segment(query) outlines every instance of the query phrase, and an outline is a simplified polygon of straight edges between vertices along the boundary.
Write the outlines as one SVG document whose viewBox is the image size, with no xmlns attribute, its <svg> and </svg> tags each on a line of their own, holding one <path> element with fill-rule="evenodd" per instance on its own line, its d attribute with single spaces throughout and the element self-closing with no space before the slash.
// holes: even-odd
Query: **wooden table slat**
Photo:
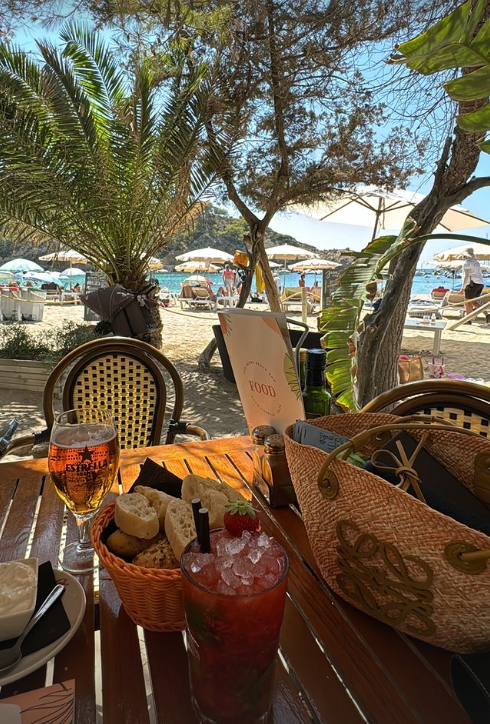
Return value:
<svg viewBox="0 0 490 724">
<path fill-rule="evenodd" d="M 145 687 L 140 650 L 136 627 L 126 614 L 113 583 L 105 570 L 101 570 L 99 579 L 100 601 L 100 633 L 101 639 L 103 714 L 105 722 L 112 724 L 149 724 Z"/>
<path fill-rule="evenodd" d="M 313 708 L 320 722 L 334 721 L 345 722 L 352 724 L 360 724 L 365 721 L 346 689 L 328 660 L 318 646 L 302 617 L 292 602 L 288 600 L 286 605 L 280 640 L 281 648 L 287 660 L 297 674 L 301 686 Z M 297 645 L 301 640 L 301 646 Z"/>
<path fill-rule="evenodd" d="M 40 562 L 50 561 L 53 567 L 58 567 L 60 540 L 61 536 L 64 511 L 64 505 L 57 493 L 48 476 L 44 482 L 43 494 L 36 524 L 34 537 L 31 550 L 31 555 L 37 557 Z"/>
<path fill-rule="evenodd" d="M 84 589 L 86 597 L 86 610 L 81 624 L 74 637 L 69 643 L 55 658 L 53 684 L 71 679 L 75 679 L 77 702 L 75 709 L 75 715 L 74 724 L 95 724 L 96 719 L 94 654 L 95 650 L 94 629 L 94 622 L 95 616 L 94 601 L 93 578 L 90 574 L 77 578 Z"/>
<path fill-rule="evenodd" d="M 0 548 L 0 561 L 9 561 L 24 557 L 27 547 L 43 480 L 39 475 L 31 482 L 24 479 L 19 480 L 2 536 Z"/>
<path fill-rule="evenodd" d="M 154 697 L 159 724 L 198 724 L 198 720 L 193 711 L 191 704 L 187 657 L 182 634 L 177 632 L 161 634 L 147 631 L 145 635 L 146 644 L 149 658 Z M 172 695 L 177 690 L 181 693 L 178 698 Z"/>
</svg>

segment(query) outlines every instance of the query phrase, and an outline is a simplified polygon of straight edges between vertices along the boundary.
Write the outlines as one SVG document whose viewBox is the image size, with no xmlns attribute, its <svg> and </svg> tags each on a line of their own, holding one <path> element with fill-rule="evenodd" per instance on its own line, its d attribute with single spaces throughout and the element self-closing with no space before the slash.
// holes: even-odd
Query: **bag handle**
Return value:
<svg viewBox="0 0 490 724">
<path fill-rule="evenodd" d="M 467 429 L 458 427 L 436 416 L 420 415 L 412 415 L 400 419 L 400 421 L 378 426 L 362 432 L 352 438 L 348 441 L 331 452 L 320 468 L 317 479 L 317 484 L 321 490 L 325 485 L 325 475 L 332 462 L 343 453 L 349 455 L 360 450 L 374 437 L 381 443 L 389 432 L 400 430 L 430 430 L 456 432 L 475 437 L 480 437 L 476 432 Z M 464 564 L 474 564 L 483 563 L 490 558 L 490 550 L 480 550 L 474 549 L 470 551 L 457 551 L 457 557 L 462 560 Z"/>
</svg>

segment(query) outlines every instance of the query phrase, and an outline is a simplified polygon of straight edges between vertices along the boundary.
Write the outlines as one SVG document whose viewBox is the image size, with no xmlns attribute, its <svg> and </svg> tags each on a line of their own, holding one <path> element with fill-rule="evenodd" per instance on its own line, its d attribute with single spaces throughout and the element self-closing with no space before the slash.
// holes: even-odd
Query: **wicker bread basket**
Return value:
<svg viewBox="0 0 490 724">
<path fill-rule="evenodd" d="M 165 632 L 178 631 L 184 629 L 184 618 L 181 574 L 180 569 L 171 569 L 165 570 L 144 568 L 130 564 L 110 552 L 102 540 L 103 530 L 113 521 L 115 504 L 114 501 L 105 507 L 95 516 L 92 526 L 92 537 L 93 545 L 102 565 L 107 569 L 114 583 L 126 611 L 133 622 L 150 631 Z"/>
<path fill-rule="evenodd" d="M 286 451 L 290 472 L 314 556 L 324 578 L 334 591 L 359 609 L 404 632 L 438 646 L 462 653 L 490 650 L 490 537 L 439 512 L 378 476 L 338 458 L 340 447 L 330 455 L 313 447 L 295 443 L 291 426 L 285 433 Z M 370 454 L 385 444 L 398 429 L 405 429 L 418 441 L 429 428 L 430 432 L 424 445 L 428 452 L 442 464 L 464 485 L 474 493 L 482 483 L 488 485 L 490 465 L 490 441 L 467 430 L 436 423 L 430 424 L 385 414 L 362 413 L 331 416 L 315 420 L 312 424 L 350 438 L 354 449 Z"/>
</svg>

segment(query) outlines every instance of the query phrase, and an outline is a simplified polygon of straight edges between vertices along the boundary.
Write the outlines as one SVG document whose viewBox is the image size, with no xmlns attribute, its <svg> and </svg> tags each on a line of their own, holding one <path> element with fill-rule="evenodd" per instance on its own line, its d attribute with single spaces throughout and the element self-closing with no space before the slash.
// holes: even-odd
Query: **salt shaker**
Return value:
<svg viewBox="0 0 490 724">
<path fill-rule="evenodd" d="M 257 426 L 252 430 L 252 438 L 253 448 L 252 452 L 253 470 L 253 484 L 255 484 L 257 479 L 262 478 L 262 459 L 264 455 L 264 441 L 267 436 L 275 434 L 275 429 L 269 425 L 263 425 Z"/>
<path fill-rule="evenodd" d="M 255 482 L 257 487 L 272 507 L 278 507 L 285 506 L 297 502 L 295 492 L 292 483 L 287 462 L 283 435 L 275 433 L 270 435 L 265 438 L 263 451 L 261 475 Z"/>
</svg>

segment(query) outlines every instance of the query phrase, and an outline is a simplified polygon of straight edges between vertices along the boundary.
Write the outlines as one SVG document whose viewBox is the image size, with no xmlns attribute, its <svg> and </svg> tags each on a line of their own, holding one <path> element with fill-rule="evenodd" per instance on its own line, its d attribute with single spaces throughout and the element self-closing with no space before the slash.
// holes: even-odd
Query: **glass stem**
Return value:
<svg viewBox="0 0 490 724">
<path fill-rule="evenodd" d="M 90 549 L 92 546 L 90 532 L 90 527 L 92 516 L 81 516 L 75 515 L 78 528 L 79 540 L 79 548 L 84 549 Z"/>
</svg>

